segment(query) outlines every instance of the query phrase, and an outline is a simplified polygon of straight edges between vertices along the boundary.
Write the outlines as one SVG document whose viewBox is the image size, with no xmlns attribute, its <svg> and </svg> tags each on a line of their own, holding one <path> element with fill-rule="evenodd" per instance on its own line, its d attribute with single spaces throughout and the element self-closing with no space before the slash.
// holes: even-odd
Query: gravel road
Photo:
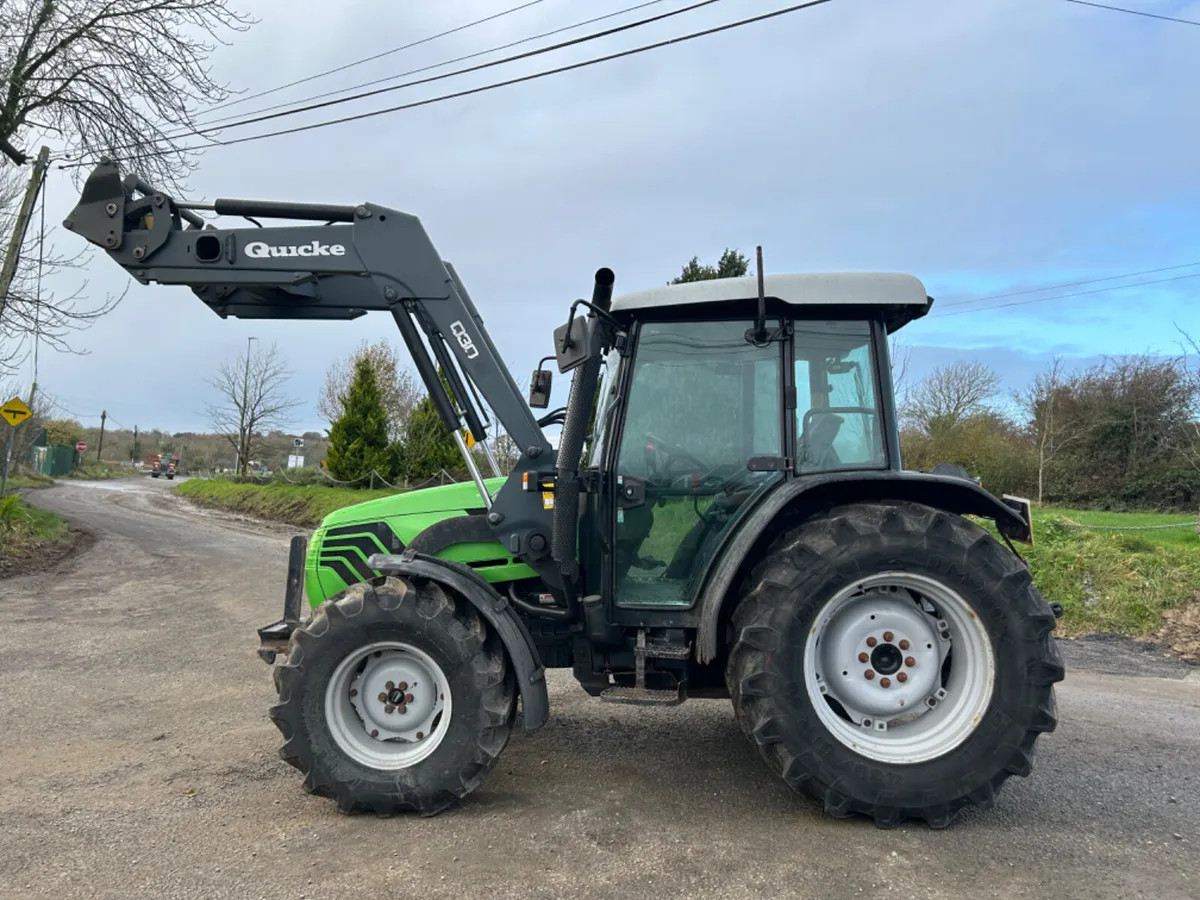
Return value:
<svg viewBox="0 0 1200 900">
<path fill-rule="evenodd" d="M 303 793 L 296 773 L 277 758 L 278 734 L 265 715 L 273 697 L 268 668 L 254 656 L 255 628 L 278 617 L 289 532 L 196 511 L 149 479 L 68 485 L 31 493 L 32 501 L 76 519 L 98 535 L 90 551 L 45 575 L 4 581 L 0 655 L 0 890 L 1 898 L 356 898 L 384 896 L 523 898 L 983 898 L 1200 898 L 1200 672 L 1111 642 L 1066 643 L 1068 678 L 1059 688 L 1060 727 L 1042 740 L 1034 776 L 1010 781 L 993 813 L 967 815 L 943 832 L 912 826 L 885 833 L 864 821 L 834 821 L 775 781 L 737 729 L 727 701 L 694 700 L 671 710 L 644 710 L 600 704 L 576 688 L 568 673 L 551 672 L 552 720 L 538 735 L 514 737 L 491 778 L 459 807 L 434 819 L 342 817 L 329 802 Z"/>
</svg>

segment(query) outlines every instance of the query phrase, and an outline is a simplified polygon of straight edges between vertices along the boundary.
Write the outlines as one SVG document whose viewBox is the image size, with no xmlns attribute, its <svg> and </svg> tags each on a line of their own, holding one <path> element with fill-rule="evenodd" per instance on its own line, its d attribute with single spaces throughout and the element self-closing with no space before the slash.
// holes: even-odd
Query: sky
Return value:
<svg viewBox="0 0 1200 900">
<path fill-rule="evenodd" d="M 340 203 L 374 202 L 419 216 L 443 257 L 455 264 L 519 385 L 524 385 L 574 298 L 589 296 L 593 272 L 602 265 L 615 270 L 617 294 L 664 284 L 694 255 L 712 263 L 727 246 L 751 256 L 761 243 L 767 272 L 900 271 L 918 276 L 935 299 L 932 313 L 901 331 L 913 379 L 956 359 L 981 359 L 1002 373 L 1005 391 L 1019 388 L 1056 355 L 1079 367 L 1113 354 L 1178 351 L 1177 325 L 1200 337 L 1195 298 L 1200 287 L 1200 103 L 1200 28 L 1055 0 L 834 0 L 780 18 L 573 72 L 363 121 L 204 152 L 188 182 L 191 200 L 225 197 Z M 350 323 L 252 322 L 217 318 L 186 289 L 137 285 L 98 251 L 83 272 L 62 272 L 51 286 L 65 294 L 85 278 L 92 297 L 129 290 L 116 310 L 71 340 L 80 355 L 42 353 L 38 383 L 88 426 L 106 409 L 111 426 L 207 431 L 206 403 L 217 398 L 205 379 L 244 349 L 248 335 L 278 345 L 294 372 L 287 391 L 301 402 L 290 422 L 295 433 L 328 427 L 314 409 L 326 369 L 363 341 L 386 337 L 402 347 L 389 316 L 375 313 Z M 352 0 L 232 0 L 260 22 L 213 55 L 214 75 L 249 94 L 373 55 L 516 5 L 519 0 L 442 0 L 436 4 Z M 633 5 L 636 0 L 544 0 L 509 16 L 226 110 L 237 114 L 445 61 Z M 653 42 L 788 5 L 787 0 L 725 0 L 666 21 L 541 57 L 270 124 L 299 124 L 431 96 Z M 46 222 L 60 223 L 79 196 L 68 172 L 55 169 L 47 184 Z M 1121 6 L 1200 21 L 1200 2 L 1114 0 Z M 686 5 L 685 0 L 665 1 L 564 35 L 570 37 Z M 58 228 L 51 240 L 74 252 L 80 240 Z M 565 402 L 569 378 L 557 378 L 552 407 Z"/>
</svg>

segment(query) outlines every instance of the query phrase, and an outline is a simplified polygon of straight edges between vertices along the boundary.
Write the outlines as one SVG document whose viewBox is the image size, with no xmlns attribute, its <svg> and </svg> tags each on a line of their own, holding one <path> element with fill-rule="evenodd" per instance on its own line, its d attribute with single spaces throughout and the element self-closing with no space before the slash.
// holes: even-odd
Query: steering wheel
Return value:
<svg viewBox="0 0 1200 900">
<path fill-rule="evenodd" d="M 669 457 L 665 468 L 668 475 L 675 460 L 693 464 L 696 472 L 706 472 L 712 467 L 698 458 L 684 447 L 666 440 L 651 432 L 645 432 L 647 462 L 649 467 L 654 454 L 661 449 Z"/>
</svg>

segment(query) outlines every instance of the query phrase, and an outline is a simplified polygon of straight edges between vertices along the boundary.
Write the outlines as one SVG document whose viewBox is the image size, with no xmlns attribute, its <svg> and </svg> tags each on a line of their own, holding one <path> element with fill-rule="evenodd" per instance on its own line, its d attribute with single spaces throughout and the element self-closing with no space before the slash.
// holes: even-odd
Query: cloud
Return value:
<svg viewBox="0 0 1200 900">
<path fill-rule="evenodd" d="M 1196 30 L 1042 0 L 914 0 L 903 4 L 832 3 L 763 24 L 552 78 L 345 126 L 206 152 L 191 182 L 196 195 L 351 203 L 367 199 L 419 215 L 444 258 L 454 261 L 521 386 L 575 297 L 586 296 L 596 267 L 614 267 L 618 293 L 664 283 L 693 253 L 712 260 L 728 245 L 749 252 L 761 242 L 769 271 L 900 270 L 919 275 L 935 297 L 969 297 L 1186 262 L 1196 254 L 1200 110 L 1193 101 L 1200 65 Z M 328 325 L 221 321 L 185 290 L 134 285 L 121 308 L 78 339 L 90 356 L 43 356 L 41 379 L 60 396 L 120 411 L 120 420 L 179 430 L 204 428 L 205 377 L 248 336 L 278 339 L 297 372 L 291 391 L 313 404 L 330 361 L 394 327 L 386 315 Z M 1124 347 L 1173 346 L 1172 322 L 1188 309 L 1199 280 L 946 318 L 936 313 L 906 330 L 905 339 L 945 354 L 992 354 L 1014 379 L 1030 374 L 1005 351 L 1024 347 L 1036 360 L 1065 347 L 1081 359 Z M 252 92 L 394 46 L 504 8 L 497 2 L 386 5 L 293 0 L 256 5 L 261 24 L 217 55 L 218 74 Z M 231 108 L 231 113 L 439 61 L 583 18 L 576 5 L 550 0 L 526 11 L 310 84 Z M 515 66 L 519 73 L 616 50 L 774 8 L 770 0 L 713 6 L 646 29 Z M 505 69 L 394 93 L 388 105 L 496 79 Z M 98 253 L 88 271 L 92 291 L 122 288 L 125 276 Z M 77 196 L 58 173 L 50 185 L 47 219 L 59 222 Z M 295 420 L 299 430 L 323 426 L 310 405 Z M 1174 14 L 1200 16 L 1200 4 L 1171 4 Z M 339 106 L 338 114 L 381 106 L 382 100 Z M 566 402 L 566 378 L 551 402 Z M 590 15 L 621 8 L 611 1 Z"/>
</svg>

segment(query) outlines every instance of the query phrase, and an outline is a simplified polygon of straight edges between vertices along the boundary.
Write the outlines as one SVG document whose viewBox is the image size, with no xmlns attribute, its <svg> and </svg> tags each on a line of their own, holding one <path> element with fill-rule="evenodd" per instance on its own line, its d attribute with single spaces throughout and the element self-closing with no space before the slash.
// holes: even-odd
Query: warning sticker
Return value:
<svg viewBox="0 0 1200 900">
<path fill-rule="evenodd" d="M 543 509 L 554 509 L 554 494 L 552 491 L 543 492 Z"/>
</svg>

